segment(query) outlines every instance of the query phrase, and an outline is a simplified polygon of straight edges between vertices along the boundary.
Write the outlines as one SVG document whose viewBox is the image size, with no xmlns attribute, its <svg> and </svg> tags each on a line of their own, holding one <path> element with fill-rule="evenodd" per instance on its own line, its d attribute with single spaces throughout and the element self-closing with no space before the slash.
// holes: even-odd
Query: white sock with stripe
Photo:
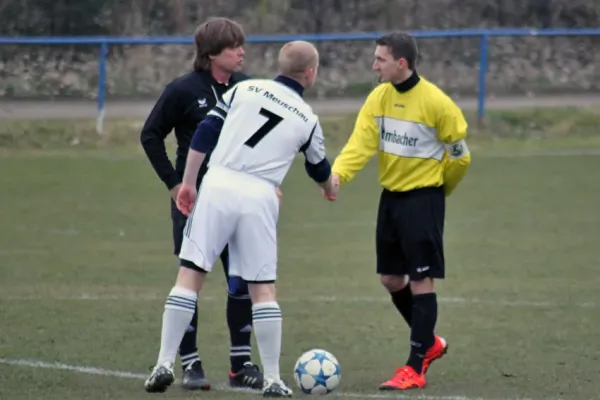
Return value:
<svg viewBox="0 0 600 400">
<path fill-rule="evenodd" d="M 253 316 L 253 327 L 263 368 L 263 371 L 265 379 L 280 381 L 280 376 L 279 364 L 280 358 L 282 330 L 282 317 L 280 308 L 277 302 L 264 302 L 255 304 L 252 306 Z"/>
<path fill-rule="evenodd" d="M 183 371 L 193 363 L 200 360 L 198 352 L 196 352 L 183 356 L 181 356 L 181 364 Z"/>
<path fill-rule="evenodd" d="M 194 314 L 197 300 L 197 293 L 187 289 L 174 286 L 166 300 L 163 318 L 161 341 L 161 346 L 157 364 L 161 365 L 167 362 L 175 362 L 177 352 L 184 334 L 190 323 Z"/>
</svg>

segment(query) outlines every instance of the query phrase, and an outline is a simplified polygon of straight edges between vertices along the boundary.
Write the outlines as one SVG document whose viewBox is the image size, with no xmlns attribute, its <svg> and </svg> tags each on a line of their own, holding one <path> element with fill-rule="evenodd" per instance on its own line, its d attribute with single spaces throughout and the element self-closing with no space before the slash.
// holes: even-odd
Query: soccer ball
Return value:
<svg viewBox="0 0 600 400">
<path fill-rule="evenodd" d="M 323 395 L 331 393 L 339 384 L 341 377 L 341 370 L 340 365 L 336 358 L 330 353 L 325 350 L 319 349 L 313 349 L 304 353 L 297 361 L 294 368 L 294 378 L 299 388 L 306 394 L 319 395 Z"/>
</svg>

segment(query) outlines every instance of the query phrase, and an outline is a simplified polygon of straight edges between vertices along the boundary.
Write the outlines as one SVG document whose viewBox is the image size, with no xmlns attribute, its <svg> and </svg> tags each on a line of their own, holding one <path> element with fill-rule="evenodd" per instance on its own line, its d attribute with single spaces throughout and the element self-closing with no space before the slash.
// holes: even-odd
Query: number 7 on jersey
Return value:
<svg viewBox="0 0 600 400">
<path fill-rule="evenodd" d="M 267 118 L 267 120 L 245 143 L 246 146 L 253 148 L 271 131 L 284 119 L 276 114 L 264 108 L 260 108 L 259 114 Z"/>
</svg>

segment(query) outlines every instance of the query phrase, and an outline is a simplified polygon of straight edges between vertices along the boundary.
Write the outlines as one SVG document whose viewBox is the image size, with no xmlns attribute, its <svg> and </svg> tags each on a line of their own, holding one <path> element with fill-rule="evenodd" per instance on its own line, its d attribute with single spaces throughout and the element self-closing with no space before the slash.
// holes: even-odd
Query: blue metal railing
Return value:
<svg viewBox="0 0 600 400">
<path fill-rule="evenodd" d="M 106 60 L 109 45 L 148 45 L 193 44 L 193 37 L 176 37 L 172 36 L 162 37 L 93 37 L 83 36 L 81 37 L 0 37 L 0 44 L 25 45 L 66 45 L 91 44 L 100 46 L 99 78 L 97 101 L 98 116 L 97 127 L 98 132 L 102 133 L 103 127 L 106 87 Z M 478 98 L 477 115 L 481 121 L 485 115 L 486 83 L 488 60 L 488 41 L 489 37 L 526 36 L 600 36 L 600 29 L 461 29 L 457 30 L 408 31 L 417 38 L 480 37 L 478 84 Z M 302 34 L 288 35 L 252 35 L 247 38 L 247 43 L 280 43 L 295 40 L 305 40 L 314 42 L 333 41 L 344 41 L 373 40 L 385 32 Z"/>
</svg>

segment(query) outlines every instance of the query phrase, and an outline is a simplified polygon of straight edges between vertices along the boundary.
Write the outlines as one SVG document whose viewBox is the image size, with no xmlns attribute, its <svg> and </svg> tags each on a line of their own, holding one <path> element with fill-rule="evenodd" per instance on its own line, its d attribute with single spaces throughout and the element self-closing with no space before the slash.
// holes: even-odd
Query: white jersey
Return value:
<svg viewBox="0 0 600 400">
<path fill-rule="evenodd" d="M 331 169 L 325 154 L 323 133 L 316 116 L 300 95 L 301 88 L 298 83 L 284 77 L 279 77 L 274 80 L 252 80 L 242 81 L 228 91 L 200 125 L 206 124 L 206 131 L 201 126 L 194 136 L 191 147 L 201 152 L 211 152 L 208 171 L 204 177 L 192 214 L 188 217 L 180 254 L 181 259 L 190 261 L 203 270 L 210 272 L 225 246 L 229 244 L 230 264 L 229 273 L 250 282 L 274 282 L 277 275 L 277 224 L 279 213 L 279 201 L 273 186 L 280 186 L 291 165 L 299 151 L 304 152 L 306 160 L 305 167 L 307 174 L 317 182 L 324 182 L 330 177 Z M 215 118 L 223 121 L 222 125 L 216 122 Z"/>
<path fill-rule="evenodd" d="M 317 117 L 309 106 L 296 91 L 282 83 L 273 80 L 261 79 L 250 79 L 239 83 L 224 94 L 223 99 L 207 114 L 223 119 L 224 123 L 217 144 L 210 157 L 209 167 L 223 167 L 252 175 L 265 180 L 279 187 L 299 151 L 304 151 L 307 162 L 314 165 L 319 163 L 326 158 L 323 133 Z"/>
</svg>

